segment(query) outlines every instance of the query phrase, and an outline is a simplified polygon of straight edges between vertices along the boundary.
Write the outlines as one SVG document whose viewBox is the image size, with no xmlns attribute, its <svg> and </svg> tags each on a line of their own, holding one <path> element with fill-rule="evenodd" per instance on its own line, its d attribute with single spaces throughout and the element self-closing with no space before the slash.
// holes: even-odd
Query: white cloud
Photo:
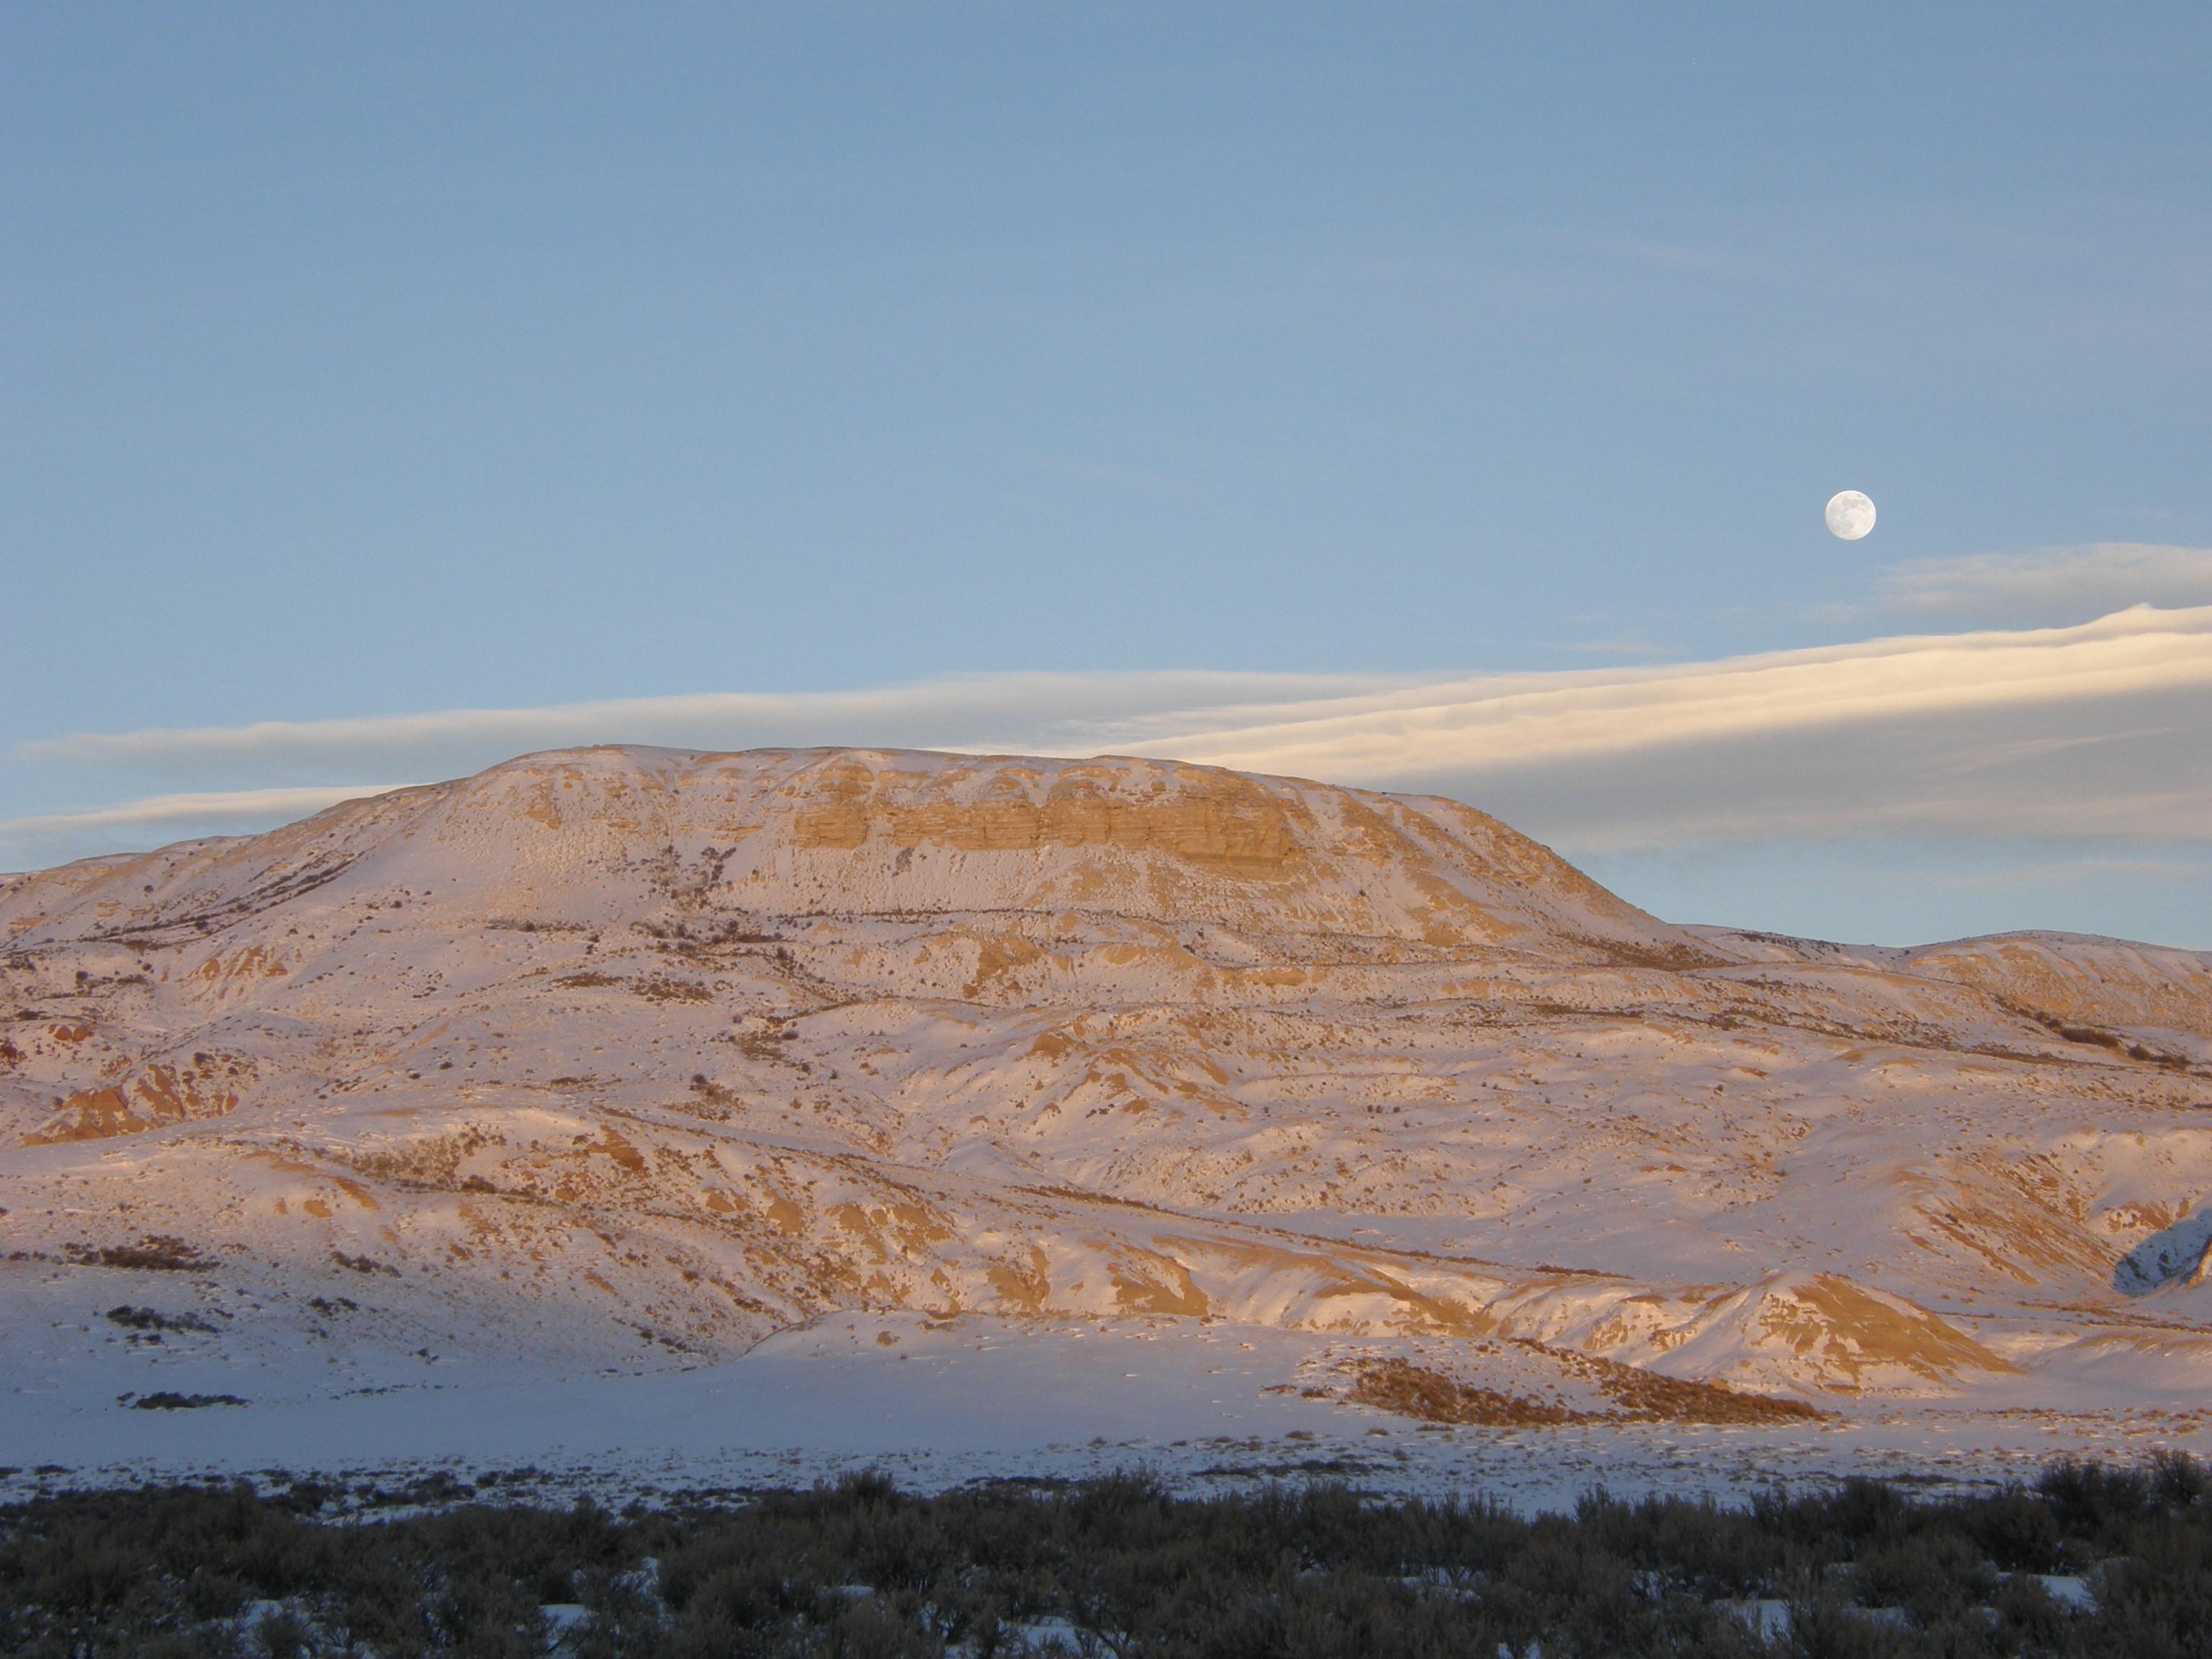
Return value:
<svg viewBox="0 0 2212 1659">
<path fill-rule="evenodd" d="M 1379 787 L 1432 790 L 1469 800 L 1570 851 L 1881 834 L 1967 840 L 1999 836 L 2212 842 L 2212 606 L 2172 611 L 2138 607 L 2077 627 L 1899 637 L 1704 663 L 1448 678 L 1174 674 L 980 677 L 852 693 L 677 697 L 546 708 L 70 737 L 25 747 L 41 762 L 230 783 L 245 792 L 198 799 L 266 802 L 270 821 L 359 790 L 307 791 L 287 805 L 273 785 L 313 773 L 430 779 L 477 769 L 528 749 L 619 740 L 706 749 L 843 743 L 1054 754 L 1141 753 Z M 185 794 L 110 808 L 107 826 L 193 820 Z"/>
<path fill-rule="evenodd" d="M 517 709 L 468 709 L 346 720 L 74 735 L 21 744 L 22 757 L 164 772 L 262 774 L 300 769 L 403 770 L 423 779 L 471 770 L 531 750 L 610 743 L 639 743 L 707 749 L 837 744 L 1088 753 L 1147 718 L 1249 704 L 1288 703 L 1420 684 L 1412 677 L 1267 675 L 1190 672 L 1078 675 L 1011 674 L 951 678 L 871 690 L 818 693 L 710 693 Z"/>
<path fill-rule="evenodd" d="M 1184 758 L 1308 775 L 1396 779 L 1422 776 L 1443 766 L 1474 770 L 1819 727 L 1907 721 L 1951 714 L 2212 685 L 2212 607 L 2192 612 L 2130 611 L 2072 629 L 1899 638 L 1756 655 L 1711 663 L 1463 680 L 1258 708 L 1150 715 L 1137 722 Z"/>
<path fill-rule="evenodd" d="M 166 794 L 92 808 L 0 821 L 0 836 L 14 837 L 63 835 L 89 831 L 238 823 L 267 823 L 310 815 L 344 801 L 383 793 L 404 785 L 358 785 L 284 787 Z"/>
<path fill-rule="evenodd" d="M 2160 544 L 2114 543 L 2053 548 L 2023 555 L 1985 555 L 1906 564 L 1887 572 L 1878 584 L 1879 608 L 1899 615 L 2000 624 L 2055 624 L 2106 615 L 2140 604 L 2173 608 L 2212 605 L 2212 549 Z"/>
</svg>

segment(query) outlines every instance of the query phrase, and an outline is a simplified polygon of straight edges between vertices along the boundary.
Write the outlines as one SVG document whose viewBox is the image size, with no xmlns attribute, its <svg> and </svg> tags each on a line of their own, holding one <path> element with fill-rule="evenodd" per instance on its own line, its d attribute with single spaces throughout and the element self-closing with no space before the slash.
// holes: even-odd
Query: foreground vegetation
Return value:
<svg viewBox="0 0 2212 1659">
<path fill-rule="evenodd" d="M 1977 1497 L 1923 1500 L 1875 1482 L 1731 1508 L 1672 1499 L 1628 1504 L 1593 1494 L 1571 1516 L 1523 1520 L 1481 1503 L 1379 1503 L 1332 1486 L 1210 1498 L 1176 1498 L 1141 1476 L 1054 1491 L 996 1486 L 921 1499 L 866 1475 L 830 1488 L 616 1515 L 586 1503 L 566 1511 L 529 1507 L 445 1483 L 383 1493 L 186 1486 L 47 1497 L 0 1510 L 0 1651 L 28 1656 L 413 1655 L 799 1656 L 1013 1655 L 1049 1648 L 1119 1656 L 1327 1656 L 1934 1655 L 2212 1656 L 2212 1470 L 2183 1457 L 2163 1457 L 2133 1470 L 2060 1463 L 2033 1486 Z"/>
</svg>

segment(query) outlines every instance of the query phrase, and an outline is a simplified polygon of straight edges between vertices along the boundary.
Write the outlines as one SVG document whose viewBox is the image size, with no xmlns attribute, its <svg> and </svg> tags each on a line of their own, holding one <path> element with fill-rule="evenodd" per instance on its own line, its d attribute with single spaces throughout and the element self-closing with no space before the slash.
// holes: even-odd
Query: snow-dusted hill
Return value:
<svg viewBox="0 0 2212 1659">
<path fill-rule="evenodd" d="M 1597 1361 L 1820 1403 L 1911 1394 L 1988 1404 L 2163 1401 L 2212 1389 L 2212 1307 L 2195 1209 L 2212 1190 L 2212 957 L 2049 933 L 1887 951 L 1666 925 L 1620 902 L 1539 846 L 1467 806 L 1144 760 L 1066 762 L 843 750 L 710 755 L 610 748 L 532 756 L 460 781 L 351 803 L 285 830 L 0 880 L 0 1291 L 82 1273 L 209 1304 L 201 1324 L 106 1333 L 181 1352 L 261 1325 L 329 1352 L 334 1388 L 374 1352 L 529 1352 L 550 1364 L 729 1352 L 838 1310 L 1046 1322 L 1144 1314 L 1419 1347 L 1424 1364 L 1521 1398 L 1613 1399 L 1729 1419 L 1711 1391 L 1638 1395 Z"/>
</svg>

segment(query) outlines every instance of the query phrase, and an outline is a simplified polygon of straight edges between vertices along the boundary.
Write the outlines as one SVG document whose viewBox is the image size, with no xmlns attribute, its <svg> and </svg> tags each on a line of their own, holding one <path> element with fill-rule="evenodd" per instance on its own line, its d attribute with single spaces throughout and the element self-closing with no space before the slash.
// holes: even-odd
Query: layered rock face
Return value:
<svg viewBox="0 0 2212 1659">
<path fill-rule="evenodd" d="M 1060 1318 L 1141 1313 L 1496 1346 L 1515 1338 L 1679 1377 L 1799 1395 L 2197 1387 L 2212 1381 L 2211 1299 L 2192 1216 L 2212 1185 L 2212 958 L 2113 942 L 2034 934 L 1906 951 L 1849 948 L 1660 923 L 1468 806 L 1140 760 L 1069 762 L 844 750 L 709 755 L 611 748 L 528 757 L 468 780 L 355 802 L 281 831 L 0 879 L 0 1252 L 25 1265 L 167 1256 L 252 1283 L 256 1294 L 578 1355 L 639 1345 L 715 1355 L 841 1307 Z"/>
</svg>

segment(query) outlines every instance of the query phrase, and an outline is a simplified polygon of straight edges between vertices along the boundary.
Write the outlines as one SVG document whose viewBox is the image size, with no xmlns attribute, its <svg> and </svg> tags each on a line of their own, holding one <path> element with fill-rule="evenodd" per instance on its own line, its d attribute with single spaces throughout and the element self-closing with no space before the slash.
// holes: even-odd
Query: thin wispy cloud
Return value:
<svg viewBox="0 0 2212 1659">
<path fill-rule="evenodd" d="M 2212 874 L 2212 863 L 2188 859 L 2086 857 L 2077 859 L 2022 863 L 1997 869 L 1964 873 L 1945 873 L 1932 878 L 1934 884 L 1956 891 L 2037 890 L 2058 884 L 2100 882 L 2144 884 L 2201 881 Z"/>
<path fill-rule="evenodd" d="M 2212 684 L 2212 605 L 2180 612 L 2140 608 L 2073 628 L 1898 637 L 1683 665 L 1453 678 L 1316 677 L 1186 673 L 976 676 L 852 692 L 700 695 L 507 710 L 458 710 L 378 718 L 76 735 L 21 745 L 27 757 L 150 769 L 328 766 L 374 756 L 434 762 L 452 755 L 472 769 L 529 749 L 624 741 L 707 749 L 842 744 L 1090 755 L 1105 746 L 1247 768 L 1373 782 L 1425 775 L 1442 766 L 1477 768 L 1826 725 L 1916 719 L 1942 712 L 2095 699 Z"/>
<path fill-rule="evenodd" d="M 2190 736 L 2212 730 L 2212 605 L 2166 611 L 2142 605 L 2076 627 L 1900 636 L 1694 664 L 1428 679 L 1215 674 L 1011 675 L 936 681 L 852 693 L 707 695 L 515 710 L 462 710 L 386 718 L 72 736 L 24 746 L 46 764 L 232 785 L 0 825 L 0 836 L 57 835 L 313 811 L 361 787 L 288 784 L 301 773 L 434 781 L 538 748 L 632 741 L 703 750 L 843 744 L 1067 755 L 1136 753 L 1376 787 L 1436 791 L 1470 801 L 1572 851 L 1879 833 L 1971 838 L 1997 835 L 2198 842 L 2212 838 L 2212 747 Z"/>
<path fill-rule="evenodd" d="M 973 750 L 1013 747 L 1048 753 L 1082 752 L 1140 728 L 1140 722 L 1214 708 L 1286 705 L 1424 684 L 1413 677 L 1264 675 L 1194 672 L 1084 674 L 1006 674 L 950 678 L 862 690 L 814 693 L 709 693 L 513 709 L 462 709 L 357 719 L 72 735 L 20 744 L 22 758 L 160 772 L 227 773 L 344 767 L 385 760 L 427 778 L 477 768 L 532 749 L 606 743 L 641 743 L 691 748 L 845 744 Z"/>
<path fill-rule="evenodd" d="M 2179 609 L 2212 605 L 2212 548 L 2153 544 L 2109 543 L 2046 549 L 2027 554 L 1977 556 L 1916 562 L 1893 568 L 1878 582 L 1875 609 L 1900 617 L 2007 625 L 2060 624 L 2110 614 L 2139 604 Z"/>
<path fill-rule="evenodd" d="M 179 793 L 144 798 L 100 807 L 0 820 L 0 837 L 52 836 L 103 830 L 153 829 L 179 824 L 204 825 L 228 821 L 256 824 L 311 815 L 348 800 L 380 794 L 404 786 L 370 784 Z"/>
<path fill-rule="evenodd" d="M 1674 666 L 1474 679 L 1260 708 L 1150 716 L 1139 725 L 1158 728 L 1182 757 L 1263 770 L 1394 780 L 1428 776 L 1441 769 L 1486 769 L 1731 738 L 1755 738 L 1814 728 L 1893 724 L 1968 713 L 2212 688 L 2212 606 L 2182 613 L 2138 610 L 2071 629 L 1896 638 Z"/>
</svg>

